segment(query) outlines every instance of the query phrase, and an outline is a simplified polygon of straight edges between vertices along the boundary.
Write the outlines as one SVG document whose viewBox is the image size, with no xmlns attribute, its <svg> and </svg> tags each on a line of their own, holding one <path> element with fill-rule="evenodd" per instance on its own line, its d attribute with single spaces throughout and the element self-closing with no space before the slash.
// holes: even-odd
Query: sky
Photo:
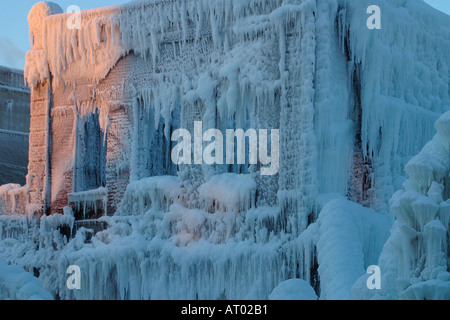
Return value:
<svg viewBox="0 0 450 320">
<path fill-rule="evenodd" d="M 6 66 L 19 69 L 23 69 L 24 65 L 24 60 L 26 52 L 29 48 L 29 41 L 27 16 L 29 11 L 33 5 L 42 0 L 0 0 L 0 65 Z M 57 3 L 65 10 L 72 5 L 78 5 L 82 10 L 107 6 L 130 2 L 129 0 L 52 0 Z M 450 15 L 450 0 L 424 0 L 428 3 L 438 9 Z"/>
</svg>

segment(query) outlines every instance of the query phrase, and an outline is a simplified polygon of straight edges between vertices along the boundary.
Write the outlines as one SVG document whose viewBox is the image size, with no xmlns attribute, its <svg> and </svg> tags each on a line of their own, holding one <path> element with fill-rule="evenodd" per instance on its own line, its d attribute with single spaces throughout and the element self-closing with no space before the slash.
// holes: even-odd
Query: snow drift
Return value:
<svg viewBox="0 0 450 320">
<path fill-rule="evenodd" d="M 449 199 L 450 141 L 450 111 L 439 118 L 436 124 L 437 135 L 424 147 L 420 153 L 409 161 L 405 169 L 409 177 L 404 183 L 404 187 L 393 195 L 390 201 L 390 208 L 396 219 L 389 238 L 384 247 L 378 262 L 384 273 L 382 279 L 383 286 L 380 292 L 369 294 L 362 284 L 364 278 L 355 286 L 354 291 L 357 297 L 366 297 L 392 299 L 446 300 L 450 299 L 449 246 L 449 213 L 450 203 Z"/>
<path fill-rule="evenodd" d="M 53 298 L 50 293 L 49 293 L 43 289 L 39 280 L 27 272 L 23 268 L 16 266 L 10 266 L 0 259 L 0 300 L 52 300 Z"/>
</svg>

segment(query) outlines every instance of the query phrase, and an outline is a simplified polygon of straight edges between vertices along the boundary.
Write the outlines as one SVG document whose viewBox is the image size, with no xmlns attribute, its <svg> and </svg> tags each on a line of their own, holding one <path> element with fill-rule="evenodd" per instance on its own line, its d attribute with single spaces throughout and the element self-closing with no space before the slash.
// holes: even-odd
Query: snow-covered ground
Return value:
<svg viewBox="0 0 450 320">
<path fill-rule="evenodd" d="M 0 259 L 0 300 L 51 300 L 53 299 L 52 295 L 42 288 L 40 281 L 21 267 L 17 266 L 10 266 L 4 261 Z"/>
</svg>

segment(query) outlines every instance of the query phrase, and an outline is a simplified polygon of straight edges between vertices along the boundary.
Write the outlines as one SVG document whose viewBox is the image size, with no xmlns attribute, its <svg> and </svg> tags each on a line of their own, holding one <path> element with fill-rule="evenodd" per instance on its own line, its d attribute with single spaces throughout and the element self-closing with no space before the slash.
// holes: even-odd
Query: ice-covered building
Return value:
<svg viewBox="0 0 450 320">
<path fill-rule="evenodd" d="M 30 157 L 27 185 L 15 192 L 28 195 L 26 205 L 4 201 L 10 212 L 45 213 L 34 240 L 39 242 L 41 255 L 15 257 L 14 250 L 0 248 L 0 257 L 30 268 L 38 268 L 46 289 L 65 298 L 267 298 L 276 285 L 294 277 L 306 279 L 323 299 L 352 298 L 351 289 L 370 264 L 376 264 L 391 227 L 389 200 L 406 179 L 405 166 L 435 134 L 434 122 L 450 108 L 449 85 L 450 18 L 418 0 L 150 0 L 72 14 L 64 13 L 57 4 L 43 2 L 34 6 L 29 15 L 31 50 L 27 53 L 25 75 L 31 91 Z M 193 132 L 194 121 L 203 121 L 203 129 L 280 129 L 280 167 L 277 176 L 261 176 L 259 165 L 173 165 L 171 134 L 180 127 Z M 86 229 L 81 229 L 70 243 L 50 231 L 57 229 L 69 234 L 75 220 L 94 219 L 110 226 L 95 237 Z M 81 292 L 67 290 L 55 270 L 62 274 L 69 263 L 79 265 L 86 271 Z M 25 241 L 20 231 L 25 229 L 28 238 L 38 226 L 14 217 L 12 233 L 6 220 L 0 219 L 0 235 Z M 434 181 L 442 186 L 442 202 L 448 201 L 448 161 Z M 366 9 L 375 4 L 381 9 L 381 30 L 367 27 L 373 12 Z M 413 284 L 405 280 L 402 291 Z M 368 295 L 355 289 L 357 297 Z M 399 298 L 399 292 L 384 297 Z M 449 251 L 442 245 L 443 255 Z"/>
<path fill-rule="evenodd" d="M 25 86 L 24 81 L 23 71 L 0 66 L 0 185 L 8 183 L 25 184 L 25 176 L 27 175 L 28 153 L 28 138 L 30 119 L 30 90 Z"/>
</svg>

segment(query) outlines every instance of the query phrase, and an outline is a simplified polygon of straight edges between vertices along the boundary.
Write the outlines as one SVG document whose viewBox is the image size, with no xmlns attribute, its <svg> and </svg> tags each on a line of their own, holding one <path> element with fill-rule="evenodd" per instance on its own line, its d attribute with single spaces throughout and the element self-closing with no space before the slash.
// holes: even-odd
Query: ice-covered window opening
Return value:
<svg viewBox="0 0 450 320">
<path fill-rule="evenodd" d="M 106 164 L 107 142 L 106 138 L 107 133 L 103 132 L 100 123 L 100 115 L 95 111 L 94 113 L 88 113 L 83 117 L 78 117 L 76 124 L 77 133 L 74 178 L 74 192 L 81 192 L 106 187 Z"/>
</svg>

